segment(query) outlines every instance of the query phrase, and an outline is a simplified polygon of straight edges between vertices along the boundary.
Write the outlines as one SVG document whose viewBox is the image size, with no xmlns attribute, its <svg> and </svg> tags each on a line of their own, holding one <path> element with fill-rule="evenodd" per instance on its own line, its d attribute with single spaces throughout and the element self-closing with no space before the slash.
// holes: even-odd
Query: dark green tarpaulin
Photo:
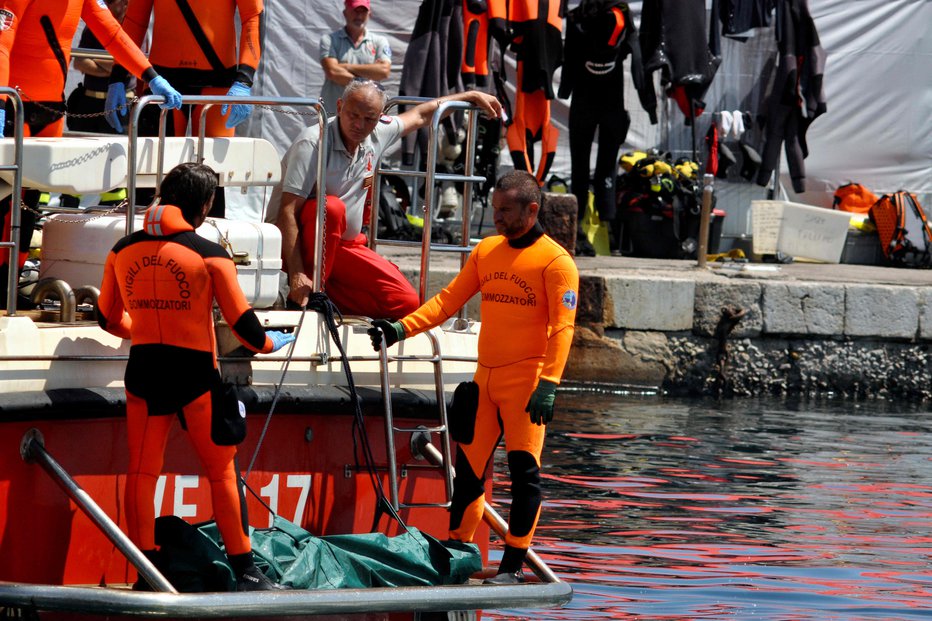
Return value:
<svg viewBox="0 0 932 621">
<path fill-rule="evenodd" d="M 473 574 L 483 569 L 477 545 L 448 541 L 442 542 L 414 528 L 409 528 L 408 532 L 392 537 L 378 533 L 335 535 L 316 537 L 293 523 L 276 516 L 272 528 L 251 530 L 250 536 L 256 561 L 269 577 L 293 588 L 310 589 L 355 588 L 409 586 L 432 586 L 464 583 Z M 215 522 L 198 525 L 199 531 L 212 541 L 218 553 L 222 547 Z M 225 563 L 225 556 L 221 554 L 212 564 Z"/>
</svg>

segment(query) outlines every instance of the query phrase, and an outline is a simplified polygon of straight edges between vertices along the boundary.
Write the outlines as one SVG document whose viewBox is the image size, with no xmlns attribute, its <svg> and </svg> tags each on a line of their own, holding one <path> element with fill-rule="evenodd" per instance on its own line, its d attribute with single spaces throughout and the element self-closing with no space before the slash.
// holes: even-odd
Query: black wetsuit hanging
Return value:
<svg viewBox="0 0 932 621">
<path fill-rule="evenodd" d="M 721 53 L 718 17 L 714 13 L 707 27 L 705 0 L 653 0 L 642 5 L 640 36 L 645 72 L 649 74 L 661 70 L 661 83 L 670 97 L 674 99 L 688 120 L 701 113 L 704 104 L 700 101 L 711 83 L 721 60 Z M 717 12 L 718 4 L 713 2 L 713 13 Z"/>
<path fill-rule="evenodd" d="M 632 75 L 644 108 L 650 116 L 652 123 L 657 123 L 656 102 L 652 89 L 645 89 L 637 33 L 625 2 L 618 0 L 588 0 L 568 13 L 564 53 L 565 59 L 559 93 L 561 99 L 572 96 L 569 117 L 572 190 L 577 199 L 579 222 L 584 215 L 590 180 L 590 157 L 596 130 L 599 136 L 595 169 L 592 181 L 596 207 L 601 221 L 606 222 L 614 220 L 616 211 L 615 184 L 618 152 L 627 135 L 631 119 L 624 107 L 624 58 L 632 51 Z"/>
</svg>

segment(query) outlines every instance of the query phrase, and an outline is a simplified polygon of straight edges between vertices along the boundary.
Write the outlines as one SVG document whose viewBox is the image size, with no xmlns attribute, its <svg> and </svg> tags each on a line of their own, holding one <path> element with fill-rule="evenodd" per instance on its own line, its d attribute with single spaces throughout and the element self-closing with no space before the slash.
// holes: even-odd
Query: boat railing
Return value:
<svg viewBox="0 0 932 621">
<path fill-rule="evenodd" d="M 328 119 L 320 98 L 284 97 L 236 97 L 224 95 L 183 95 L 182 105 L 201 106 L 196 150 L 194 154 L 195 161 L 203 162 L 205 158 L 206 132 L 205 116 L 211 108 L 218 105 L 246 104 L 271 107 L 304 107 L 313 109 L 316 113 L 318 125 L 320 129 L 320 152 L 325 152 L 326 144 Z M 127 193 L 131 198 L 135 193 L 138 162 L 137 145 L 138 147 L 140 115 L 145 107 L 164 103 L 164 97 L 155 95 L 146 95 L 136 100 L 130 111 L 127 133 L 128 137 L 127 165 L 129 166 Z M 165 158 L 166 120 L 170 111 L 162 109 L 159 116 L 157 164 L 155 186 L 157 190 L 165 173 Z M 324 158 L 318 158 L 317 167 L 318 182 L 317 193 L 318 203 L 323 205 L 326 194 Z M 134 226 L 132 214 L 127 212 L 126 234 L 132 233 Z M 264 180 L 254 179 L 248 182 L 239 182 L 229 185 L 265 185 Z M 319 209 L 317 231 L 321 231 L 324 211 Z M 322 262 L 322 254 L 315 261 L 315 272 Z M 317 243 L 318 254 L 322 251 L 322 245 Z M 220 186 L 228 185 L 221 178 Z M 314 282 L 319 282 L 316 272 Z"/>
<path fill-rule="evenodd" d="M 13 171 L 13 181 L 11 191 L 10 228 L 10 240 L 0 240 L 0 247 L 9 249 L 7 284 L 7 313 L 12 316 L 16 314 L 16 298 L 18 290 L 19 273 L 18 260 L 20 245 L 21 214 L 19 209 L 14 208 L 15 203 L 22 194 L 24 122 L 24 109 L 22 99 L 17 89 L 10 87 L 0 87 L 0 95 L 6 95 L 13 102 L 14 112 L 14 163 L 0 165 L 0 171 Z"/>
<path fill-rule="evenodd" d="M 467 102 L 455 101 L 444 101 L 435 111 L 428 129 L 428 139 L 425 171 L 385 168 L 378 164 L 374 181 L 372 228 L 373 232 L 370 236 L 370 245 L 374 250 L 378 245 L 421 248 L 418 292 L 421 304 L 426 300 L 431 251 L 460 253 L 462 267 L 471 248 L 470 244 L 472 185 L 486 181 L 486 177 L 474 175 L 475 155 L 479 108 Z M 422 238 L 420 242 L 399 240 L 376 239 L 380 184 L 379 176 L 384 174 L 424 180 L 424 198 Z M 438 181 L 460 182 L 464 184 L 461 244 L 432 244 L 432 224 L 434 213 L 434 185 Z M 466 114 L 465 165 L 464 174 L 437 173 L 437 163 L 441 120 L 452 110 L 463 110 Z M 414 105 L 432 100 L 424 97 L 393 97 L 386 103 L 386 111 L 402 105 Z M 417 192 L 412 192 L 412 199 L 417 196 Z M 461 308 L 460 317 L 465 312 Z"/>
</svg>

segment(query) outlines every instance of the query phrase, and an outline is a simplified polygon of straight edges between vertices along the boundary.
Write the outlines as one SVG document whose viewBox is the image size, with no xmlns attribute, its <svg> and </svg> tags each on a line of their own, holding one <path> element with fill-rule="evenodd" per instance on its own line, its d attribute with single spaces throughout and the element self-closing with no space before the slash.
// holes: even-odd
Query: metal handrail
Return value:
<svg viewBox="0 0 932 621">
<path fill-rule="evenodd" d="M 24 108 L 21 96 L 17 89 L 3 85 L 0 89 L 0 95 L 6 95 L 13 101 L 14 113 L 14 164 L 4 169 L 14 169 L 13 180 L 10 198 L 10 241 L 0 241 L 0 247 L 9 248 L 7 284 L 7 316 L 16 316 L 17 299 L 19 276 L 19 265 L 18 260 L 20 245 L 21 214 L 18 206 L 22 193 L 23 159 L 24 120 Z"/>
<path fill-rule="evenodd" d="M 302 106 L 314 108 L 317 113 L 319 132 L 318 154 L 327 152 L 328 116 L 320 98 L 280 97 L 268 97 L 196 96 L 183 95 L 182 105 L 203 105 L 198 141 L 197 156 L 198 162 L 203 160 L 205 140 L 205 126 L 203 116 L 209 107 L 219 104 L 243 104 L 277 106 Z M 323 247 L 322 242 L 326 200 L 325 158 L 318 156 L 317 167 L 317 203 L 318 207 L 314 266 L 312 278 L 314 292 L 322 291 Z M 147 105 L 164 103 L 164 96 L 147 95 L 136 100 L 132 107 L 128 127 L 128 164 L 129 168 L 127 190 L 128 197 L 132 200 L 135 194 L 136 146 L 139 119 L 142 109 Z M 164 168 L 164 147 L 166 110 L 161 110 L 159 125 L 159 145 L 157 177 L 157 186 L 160 185 Z M 126 234 L 131 234 L 134 224 L 134 208 L 127 211 Z"/>
<path fill-rule="evenodd" d="M 406 358 L 424 362 L 430 362 L 433 366 L 439 425 L 429 429 L 421 428 L 400 428 L 395 426 L 391 403 L 391 389 L 387 364 L 398 359 L 388 356 L 384 339 L 379 350 L 381 390 L 384 404 L 384 413 L 386 432 L 386 456 L 387 454 L 391 505 L 395 511 L 405 508 L 427 507 L 449 508 L 452 499 L 453 485 L 453 474 L 451 466 L 451 445 L 444 392 L 444 380 L 442 367 L 443 359 L 440 350 L 440 344 L 435 334 L 429 331 L 424 333 L 430 341 L 432 353 L 429 357 L 419 356 Z M 437 464 L 444 470 L 446 493 L 445 503 L 400 503 L 394 435 L 396 433 L 432 431 L 440 434 L 443 451 L 441 463 Z"/>
<path fill-rule="evenodd" d="M 561 582 L 556 575 L 534 550 L 528 548 L 525 561 L 533 572 L 544 582 L 556 583 Z M 489 525 L 492 530 L 504 540 L 508 530 L 507 523 L 487 501 L 484 505 L 483 520 Z M 417 438 L 416 448 L 420 451 L 423 456 L 433 463 L 442 465 L 444 457 L 430 441 L 430 437 L 425 434 Z"/>
<path fill-rule="evenodd" d="M 378 243 L 395 246 L 412 246 L 411 242 L 377 241 L 377 218 L 380 183 L 379 174 L 390 174 L 403 177 L 423 178 L 425 182 L 424 203 L 424 222 L 420 244 L 421 252 L 418 293 L 420 304 L 426 300 L 431 251 L 450 252 L 459 252 L 461 267 L 465 264 L 470 247 L 469 241 L 472 195 L 472 184 L 485 181 L 486 177 L 474 175 L 474 158 L 479 108 L 467 102 L 457 101 L 444 101 L 435 109 L 428 131 L 426 171 L 415 171 L 400 169 L 385 169 L 377 164 L 374 182 L 372 228 L 369 241 L 371 249 L 375 249 Z M 461 244 L 459 248 L 453 249 L 451 245 L 431 244 L 434 182 L 441 179 L 464 182 L 463 210 Z M 452 110 L 464 110 L 467 114 L 466 160 L 464 175 L 436 174 L 439 129 L 440 121 Z M 432 99 L 419 97 L 393 97 L 386 103 L 385 111 L 397 106 L 424 103 Z M 459 317 L 463 316 L 464 310 L 460 308 Z"/>
<path fill-rule="evenodd" d="M 60 465 L 45 449 L 43 436 L 40 431 L 34 428 L 27 431 L 21 442 L 21 457 L 28 463 L 37 462 L 96 525 L 101 531 L 133 565 L 148 584 L 158 591 L 177 594 L 177 590 L 170 583 L 119 527 Z"/>
</svg>

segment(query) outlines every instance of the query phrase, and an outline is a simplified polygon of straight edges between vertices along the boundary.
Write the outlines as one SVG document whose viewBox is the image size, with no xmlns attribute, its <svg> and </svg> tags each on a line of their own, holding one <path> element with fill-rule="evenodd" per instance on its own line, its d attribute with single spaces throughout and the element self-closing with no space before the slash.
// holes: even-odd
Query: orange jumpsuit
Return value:
<svg viewBox="0 0 932 621">
<path fill-rule="evenodd" d="M 140 45 L 146 34 L 150 19 L 154 11 L 150 60 L 161 75 L 183 94 L 225 95 L 234 81 L 239 81 L 251 87 L 261 54 L 260 43 L 260 22 L 263 9 L 263 0 L 188 0 L 188 4 L 206 40 L 199 40 L 186 21 L 176 0 L 131 0 L 124 21 L 124 29 Z M 233 136 L 234 128 L 225 128 L 225 117 L 220 114 L 220 106 L 214 106 L 207 114 L 206 136 Z M 174 135 L 184 135 L 187 124 L 184 111 L 173 111 Z M 241 26 L 239 42 L 239 56 L 237 60 L 235 13 L 238 9 Z M 201 107 L 194 107 L 192 133 L 197 135 Z"/>
<path fill-rule="evenodd" d="M 96 0 L 0 0 L 0 85 L 17 87 L 21 89 L 24 102 L 36 101 L 58 106 L 64 111 L 64 87 L 70 61 L 72 41 L 80 18 L 118 62 L 138 77 L 148 80 L 153 79 L 156 75 L 147 59 L 122 29 L 105 4 Z M 61 136 L 64 120 L 62 116 L 37 123 L 30 120 L 28 110 L 26 136 Z"/>
<path fill-rule="evenodd" d="M 525 408 L 540 378 L 556 383 L 560 381 L 573 338 L 579 275 L 572 257 L 538 226 L 520 239 L 509 241 L 502 236 L 487 237 L 476 246 L 462 270 L 443 290 L 401 321 L 407 336 L 413 336 L 445 321 L 478 292 L 481 296 L 482 327 L 478 346 L 478 364 L 475 380 L 480 389 L 473 441 L 458 447 L 449 537 L 456 540 L 471 541 L 484 513 L 484 478 L 497 444 L 504 434 L 512 485 L 512 500 L 506 544 L 516 548 L 528 548 L 538 521 L 541 501 L 539 467 L 546 427 L 532 423 Z"/>
<path fill-rule="evenodd" d="M 125 506 L 129 536 L 143 550 L 155 549 L 153 500 L 157 481 L 162 469 L 164 448 L 172 422 L 171 414 L 177 414 L 189 435 L 209 478 L 214 515 L 229 555 L 250 552 L 244 508 L 234 461 L 236 447 L 215 445 L 210 437 L 212 394 L 220 387 L 212 310 L 215 297 L 225 318 L 241 342 L 252 351 L 268 353 L 274 348 L 239 287 L 234 264 L 222 247 L 197 235 L 176 206 L 156 205 L 146 212 L 144 229 L 120 240 L 107 257 L 98 305 L 99 323 L 107 331 L 132 341 L 125 377 L 129 458 Z"/>
<path fill-rule="evenodd" d="M 24 136 L 61 136 L 64 126 L 65 97 L 64 87 L 70 61 L 72 41 L 81 18 L 104 47 L 135 76 L 151 80 L 156 75 L 145 57 L 124 32 L 105 4 L 92 0 L 0 0 L 0 85 L 19 88 L 24 102 Z M 20 231 L 21 251 L 18 258 L 20 268 L 25 264 L 35 220 L 34 214 L 24 211 Z M 7 269 L 9 250 L 3 248 L 0 252 L 0 280 L 3 291 L 0 296 L 5 307 Z M 9 200 L 4 200 L 0 206 L 4 240 L 10 240 L 10 217 Z M 38 202 L 38 192 L 29 192 L 24 197 L 25 202 L 34 208 Z M 11 125 L 14 120 L 12 103 L 7 103 L 6 122 Z M 12 135 L 12 129 L 0 128 L 7 135 Z M 35 102 L 40 102 L 50 110 L 39 107 Z"/>
</svg>

